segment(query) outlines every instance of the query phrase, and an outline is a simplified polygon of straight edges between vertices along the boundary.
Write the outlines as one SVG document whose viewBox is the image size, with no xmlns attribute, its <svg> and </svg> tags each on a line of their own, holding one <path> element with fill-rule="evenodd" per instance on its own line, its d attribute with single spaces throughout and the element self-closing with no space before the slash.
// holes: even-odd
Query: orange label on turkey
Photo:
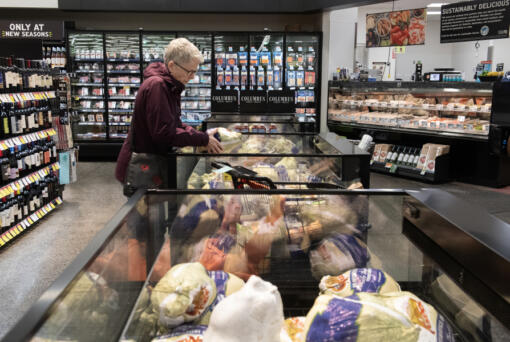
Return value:
<svg viewBox="0 0 510 342">
<path fill-rule="evenodd" d="M 340 275 L 336 277 L 329 277 L 327 278 L 325 283 L 327 288 L 335 292 L 339 292 L 343 290 L 346 286 L 347 282 L 347 279 L 342 275 Z"/>
<path fill-rule="evenodd" d="M 432 329 L 431 324 L 424 306 L 422 303 L 410 298 L 409 300 L 409 304 L 408 308 L 409 312 L 409 316 L 412 322 L 419 325 L 434 334 L 436 333 Z"/>
</svg>

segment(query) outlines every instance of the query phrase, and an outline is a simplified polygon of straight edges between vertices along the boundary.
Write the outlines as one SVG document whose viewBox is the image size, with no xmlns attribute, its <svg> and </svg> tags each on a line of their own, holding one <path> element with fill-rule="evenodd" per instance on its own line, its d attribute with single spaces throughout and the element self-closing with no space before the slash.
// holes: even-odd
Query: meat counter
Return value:
<svg viewBox="0 0 510 342">
<path fill-rule="evenodd" d="M 299 134 L 245 134 L 220 129 L 220 139 L 224 148 L 224 152 L 213 156 L 201 153 L 200 149 L 186 148 L 169 155 L 170 164 L 169 169 L 170 188 L 184 189 L 189 188 L 200 188 L 214 178 L 203 175 L 212 173 L 212 163 L 225 162 L 231 166 L 242 166 L 250 169 L 257 168 L 261 176 L 268 176 L 273 182 L 298 183 L 317 183 L 331 182 L 343 188 L 354 186 L 358 183 L 365 188 L 369 188 L 369 168 L 370 154 L 361 150 L 346 139 L 340 137 L 333 133 L 325 133 L 317 135 Z"/>
<path fill-rule="evenodd" d="M 331 190 L 215 191 L 167 190 L 145 191 L 140 190 L 126 204 L 7 335 L 5 341 L 282 341 L 342 341 L 352 339 L 364 341 L 506 341 L 510 338 L 509 265 L 510 226 L 448 193 L 438 190 L 408 191 L 391 190 L 351 191 Z M 360 231 L 355 223 L 360 219 L 359 202 L 369 202 L 368 220 L 371 225 L 367 232 Z"/>
</svg>

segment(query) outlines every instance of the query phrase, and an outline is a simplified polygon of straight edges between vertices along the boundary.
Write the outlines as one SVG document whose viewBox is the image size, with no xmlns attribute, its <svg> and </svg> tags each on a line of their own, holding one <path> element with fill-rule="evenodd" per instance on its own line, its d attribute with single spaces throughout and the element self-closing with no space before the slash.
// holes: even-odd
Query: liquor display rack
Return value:
<svg viewBox="0 0 510 342">
<path fill-rule="evenodd" d="M 4 246 L 25 230 L 32 226 L 62 202 L 61 197 L 62 190 L 59 184 L 59 167 L 56 139 L 57 132 L 52 126 L 54 119 L 60 116 L 60 99 L 55 88 L 55 76 L 43 61 L 26 60 L 22 58 L 0 58 L 0 177 L 0 246 Z"/>
<path fill-rule="evenodd" d="M 294 115 L 298 121 L 313 124 L 312 131 L 318 131 L 320 117 L 319 113 L 320 93 L 320 83 L 321 47 L 321 33 L 313 33 L 259 32 L 195 32 L 113 31 L 71 30 L 67 33 L 68 70 L 73 76 L 73 108 L 76 112 L 73 122 L 74 141 L 80 148 L 80 157 L 92 159 L 115 159 L 130 125 L 135 97 L 143 78 L 141 71 L 150 63 L 164 61 L 164 47 L 174 38 L 185 37 L 195 44 L 201 51 L 205 59 L 194 79 L 188 83 L 182 95 L 181 116 L 183 123 L 197 127 L 210 116 L 213 109 L 213 95 L 216 90 L 218 73 L 214 48 L 222 44 L 227 50 L 231 43 L 229 36 L 241 37 L 246 50 L 247 63 L 253 61 L 256 72 L 250 74 L 248 64 L 246 78 L 257 76 L 259 62 L 264 71 L 263 83 L 268 84 L 273 78 L 273 88 L 264 86 L 262 90 L 264 97 L 272 91 L 283 97 L 290 98 L 291 111 L 277 111 Z M 274 87 L 275 55 L 279 70 L 281 86 Z M 261 110 L 252 107 L 251 113 L 267 114 L 272 112 L 267 105 Z M 234 110 L 227 113 L 249 113 L 238 106 L 239 97 Z M 235 60 L 239 61 L 239 46 L 236 45 Z M 266 62 L 266 57 L 270 59 L 271 67 Z M 221 92 L 227 91 L 226 87 L 220 87 Z M 250 51 L 252 45 L 257 51 Z M 238 77 L 242 78 L 240 67 Z"/>
</svg>

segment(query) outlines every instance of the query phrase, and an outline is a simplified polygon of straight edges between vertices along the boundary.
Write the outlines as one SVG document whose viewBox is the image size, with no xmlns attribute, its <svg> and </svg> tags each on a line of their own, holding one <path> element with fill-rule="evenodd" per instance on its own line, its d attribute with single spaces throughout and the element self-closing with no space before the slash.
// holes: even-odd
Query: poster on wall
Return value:
<svg viewBox="0 0 510 342">
<path fill-rule="evenodd" d="M 494 39 L 509 38 L 510 12 L 510 0 L 495 0 L 490 1 L 471 1 L 441 6 L 441 28 L 440 39 L 441 43 L 445 43 Z"/>
<path fill-rule="evenodd" d="M 396 46 L 423 45 L 425 41 L 426 15 L 426 9 L 422 8 L 418 9 L 414 9 L 381 13 L 367 14 L 366 19 L 366 47 L 383 47 Z"/>
</svg>

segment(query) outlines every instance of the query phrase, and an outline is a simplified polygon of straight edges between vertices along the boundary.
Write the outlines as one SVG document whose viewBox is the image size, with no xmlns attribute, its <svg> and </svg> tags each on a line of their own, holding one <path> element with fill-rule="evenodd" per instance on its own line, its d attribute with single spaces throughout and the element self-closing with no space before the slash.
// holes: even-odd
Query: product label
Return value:
<svg viewBox="0 0 510 342">
<path fill-rule="evenodd" d="M 335 297 L 331 299 L 322 313 L 318 313 L 313 319 L 306 337 L 306 341 L 355 341 L 358 334 L 359 328 L 356 322 L 361 310 L 362 306 L 358 301 L 356 296 L 347 297 L 353 300 L 347 300 Z"/>
<path fill-rule="evenodd" d="M 350 272 L 350 281 L 351 289 L 357 292 L 369 292 L 378 293 L 382 287 L 386 282 L 386 278 L 383 272 L 379 270 L 375 269 L 357 269 Z"/>
</svg>

